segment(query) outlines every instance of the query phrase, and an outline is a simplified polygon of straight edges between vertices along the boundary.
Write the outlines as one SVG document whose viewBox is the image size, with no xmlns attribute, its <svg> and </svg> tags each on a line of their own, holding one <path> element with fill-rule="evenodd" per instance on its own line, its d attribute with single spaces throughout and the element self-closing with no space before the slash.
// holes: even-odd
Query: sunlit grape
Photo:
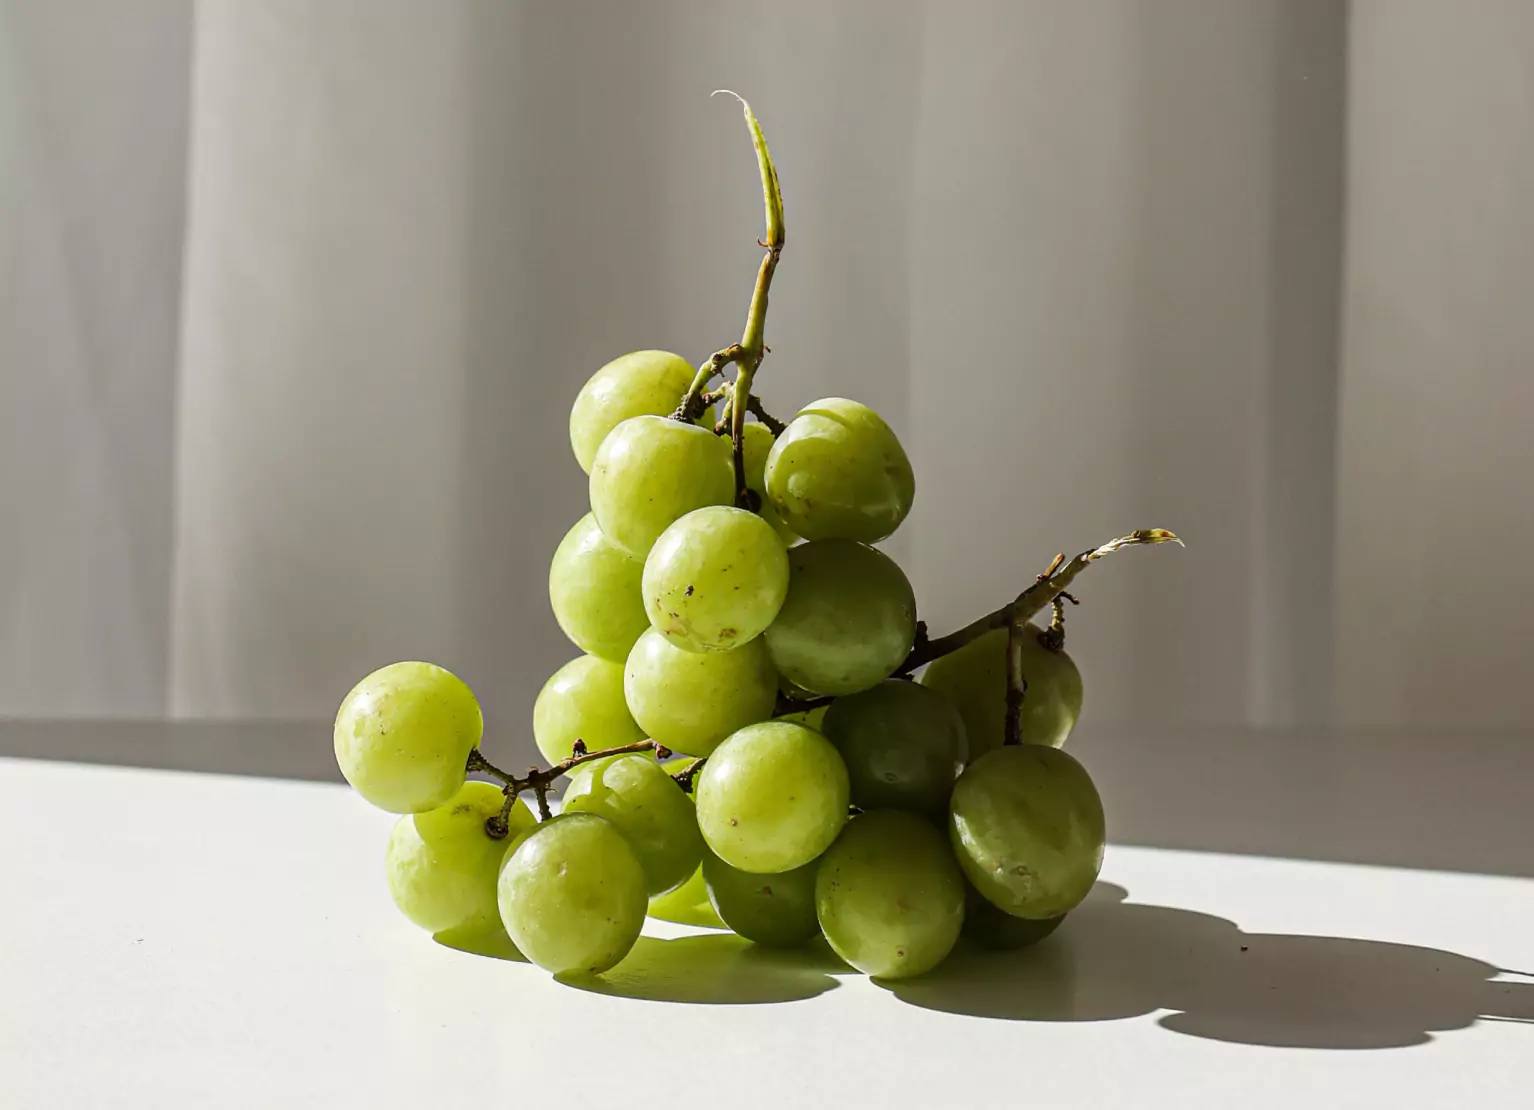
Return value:
<svg viewBox="0 0 1534 1110">
<path fill-rule="evenodd" d="M 896 808 L 918 812 L 945 814 L 951 789 L 967 755 L 963 722 L 957 711 L 941 694 L 910 681 L 889 679 L 863 692 L 836 699 L 825 716 L 822 732 L 834 743 L 848 765 L 852 803 L 864 809 Z"/>
<path fill-rule="evenodd" d="M 622 422 L 604 439 L 591 468 L 589 487 L 591 509 L 603 533 L 636 558 L 643 559 L 666 528 L 689 512 L 706 506 L 733 504 L 735 491 L 733 460 L 728 440 L 700 427 L 657 416 L 639 416 Z"/>
<path fill-rule="evenodd" d="M 682 357 L 664 351 L 642 350 L 621 356 L 596 371 L 579 392 L 570 414 L 570 440 L 577 459 L 583 470 L 589 473 L 600 445 L 609 432 L 624 420 L 641 415 L 667 415 L 676 409 L 694 374 L 693 368 Z"/>
<path fill-rule="evenodd" d="M 692 651 L 719 651 L 733 649 L 760 635 L 769 626 L 783 604 L 788 585 L 788 559 L 782 540 L 766 521 L 751 512 L 729 506 L 712 506 L 692 511 L 670 525 L 653 546 L 644 564 L 642 591 L 649 622 L 674 645 Z"/>
<path fill-rule="evenodd" d="M 583 740 L 588 750 L 596 751 L 637 742 L 647 737 L 631 716 L 624 694 L 624 668 L 620 665 L 587 654 L 567 663 L 548 679 L 535 701 L 533 713 L 534 740 L 543 756 L 553 764 L 570 756 L 576 739 Z"/>
<path fill-rule="evenodd" d="M 647 735 L 674 751 L 697 756 L 708 755 L 727 736 L 740 727 L 769 718 L 776 700 L 777 679 L 761 637 L 726 652 L 696 653 L 672 646 L 660 632 L 652 628 L 639 637 L 625 667 L 624 690 L 630 712 Z"/>
<path fill-rule="evenodd" d="M 563 632 L 583 651 L 621 665 L 636 639 L 649 625 L 641 591 L 644 564 L 602 534 L 594 516 L 588 513 L 569 530 L 556 551 L 550 567 L 549 592 L 552 611 Z"/>
<path fill-rule="evenodd" d="M 815 900 L 815 878 L 817 863 L 812 862 L 794 870 L 778 874 L 759 874 L 741 871 L 709 852 L 705 855 L 702 870 L 709 899 L 723 922 L 739 935 L 764 946 L 790 946 L 802 943 L 819 934 Z"/>
<path fill-rule="evenodd" d="M 635 754 L 588 762 L 573 769 L 562 797 L 562 813 L 590 812 L 611 820 L 635 850 L 648 877 L 648 894 L 653 897 L 677 887 L 698 870 L 703 848 L 693 802 L 670 777 L 669 773 L 648 756 Z"/>
<path fill-rule="evenodd" d="M 964 718 L 972 759 L 1002 745 L 1005 735 L 1005 711 L 1006 689 L 1005 658 L 1008 636 L 1006 628 L 987 633 L 956 651 L 930 663 L 920 681 L 949 698 Z M 1039 640 L 1042 631 L 1032 624 L 1023 639 L 1023 673 L 1028 683 L 1020 718 L 1022 742 L 1059 748 L 1066 741 L 1080 714 L 1083 697 L 1082 677 L 1067 653 L 1047 649 Z"/>
</svg>

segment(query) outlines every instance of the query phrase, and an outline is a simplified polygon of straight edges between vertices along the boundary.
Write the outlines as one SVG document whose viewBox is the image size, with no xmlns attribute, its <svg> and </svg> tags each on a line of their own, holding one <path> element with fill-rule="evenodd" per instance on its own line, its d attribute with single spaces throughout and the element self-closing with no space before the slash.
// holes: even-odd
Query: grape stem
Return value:
<svg viewBox="0 0 1534 1110">
<path fill-rule="evenodd" d="M 486 820 L 486 833 L 494 839 L 502 839 L 508 834 L 510 810 L 517 796 L 530 789 L 536 795 L 541 821 L 550 819 L 547 796 L 553 785 L 560 777 L 575 767 L 590 761 L 628 753 L 654 751 L 658 754 L 667 750 L 653 740 L 647 739 L 629 744 L 595 751 L 587 751 L 580 742 L 572 755 L 548 768 L 530 767 L 524 776 L 518 777 L 493 765 L 475 748 L 469 754 L 466 765 L 466 773 L 481 772 L 501 781 L 507 800 L 500 814 Z"/>
<path fill-rule="evenodd" d="M 684 768 L 671 776 L 685 792 L 691 793 L 696 776 L 702 769 L 708 757 L 700 757 L 692 761 Z"/>
<path fill-rule="evenodd" d="M 810 711 L 814 709 L 829 705 L 835 700 L 835 696 L 821 696 L 804 699 L 793 699 L 788 697 L 780 692 L 777 697 L 773 713 L 773 717 L 780 717 L 796 713 Z"/>
<path fill-rule="evenodd" d="M 785 423 L 770 415 L 764 409 L 760 397 L 754 394 L 749 397 L 748 404 L 748 411 L 756 417 L 758 421 L 765 425 L 775 438 L 783 433 L 786 427 Z"/>
<path fill-rule="evenodd" d="M 1006 684 L 1004 745 L 1018 745 L 1022 743 L 1021 715 L 1029 684 L 1023 672 L 1024 646 L 1028 628 L 1028 619 L 1014 617 L 1008 626 L 1008 639 L 1005 662 Z"/>
<path fill-rule="evenodd" d="M 1010 603 L 947 635 L 916 644 L 896 673 L 906 673 L 963 647 L 989 632 L 1027 621 L 1062 595 L 1077 576 L 1093 562 L 1125 547 L 1183 542 L 1173 533 L 1163 529 L 1141 529 L 1078 555 L 1062 566 L 1063 558 L 1058 555 L 1047 571 Z"/>
</svg>

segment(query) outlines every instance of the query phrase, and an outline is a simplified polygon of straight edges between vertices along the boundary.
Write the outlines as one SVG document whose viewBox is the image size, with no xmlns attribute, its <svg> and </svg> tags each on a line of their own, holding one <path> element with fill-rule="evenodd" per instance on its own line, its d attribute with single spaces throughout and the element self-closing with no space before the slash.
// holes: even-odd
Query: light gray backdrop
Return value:
<svg viewBox="0 0 1534 1110">
<path fill-rule="evenodd" d="M 623 350 L 660 345 L 697 358 L 737 336 L 756 263 L 761 201 L 738 109 L 707 94 L 726 85 L 752 98 L 784 177 L 789 240 L 774 291 L 762 392 L 782 415 L 817 396 L 844 392 L 877 406 L 902 434 L 918 473 L 916 512 L 893 543 L 937 632 L 1011 596 L 1050 558 L 1143 525 L 1178 529 L 1190 549 L 1125 553 L 1083 578 L 1072 630 L 1093 721 L 1514 724 L 1534 712 L 1529 413 L 1534 412 L 1534 6 L 1517 0 L 1039 2 L 505 3 L 0 1 L 0 715 L 325 717 L 361 673 L 398 657 L 428 657 L 463 673 L 502 730 L 521 731 L 537 686 L 570 653 L 546 609 L 546 561 L 585 497 L 565 436 L 566 409 L 585 375 Z"/>
</svg>

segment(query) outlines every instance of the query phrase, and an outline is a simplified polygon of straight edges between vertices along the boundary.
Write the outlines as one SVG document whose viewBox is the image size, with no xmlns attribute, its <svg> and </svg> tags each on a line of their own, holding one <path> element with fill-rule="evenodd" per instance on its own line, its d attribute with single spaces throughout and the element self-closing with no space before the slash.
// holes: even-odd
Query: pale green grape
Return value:
<svg viewBox="0 0 1534 1110">
<path fill-rule="evenodd" d="M 824 720 L 827 715 L 829 706 L 821 705 L 807 710 L 789 712 L 776 717 L 774 719 L 800 724 L 824 733 Z"/>
<path fill-rule="evenodd" d="M 708 848 L 731 866 L 754 873 L 773 874 L 789 871 L 811 862 L 829 846 L 848 817 L 848 782 L 846 768 L 836 750 L 820 733 L 801 725 L 780 721 L 769 721 L 741 728 L 718 746 L 700 772 L 696 784 L 697 817 Z"/>
<path fill-rule="evenodd" d="M 557 549 L 550 566 L 549 593 L 554 616 L 569 639 L 586 652 L 621 665 L 636 639 L 649 625 L 641 591 L 644 564 L 607 538 L 601 531 L 594 516 L 588 513 L 569 530 Z"/>
<path fill-rule="evenodd" d="M 706 885 L 700 866 L 689 879 L 676 889 L 665 894 L 651 898 L 648 907 L 648 915 L 657 919 L 687 925 L 715 928 L 725 928 L 724 923 L 708 900 Z"/>
<path fill-rule="evenodd" d="M 1099 794 L 1084 768 L 1066 752 L 1038 745 L 1015 745 L 994 749 L 972 763 L 956 783 L 951 802 L 949 829 L 954 851 L 968 879 L 985 898 L 1013 916 L 1042 919 L 1060 916 L 1079 904 L 1093 886 L 1101 866 L 1105 839 L 1104 815 Z"/>
<path fill-rule="evenodd" d="M 629 710 L 647 735 L 674 751 L 696 756 L 708 755 L 726 737 L 742 726 L 769 718 L 775 704 L 777 679 L 761 637 L 728 652 L 695 653 L 672 646 L 658 630 L 651 628 L 639 638 L 626 663 L 623 688 Z"/>
<path fill-rule="evenodd" d="M 964 718 L 972 759 L 1002 745 L 1005 735 L 1005 706 L 1006 690 L 1005 657 L 1008 635 L 1006 628 L 987 633 L 956 651 L 931 662 L 920 679 L 923 684 L 947 696 Z M 1065 651 L 1051 651 L 1039 642 L 1040 629 L 1031 624 L 1023 640 L 1023 672 L 1028 684 L 1020 718 L 1022 742 L 1060 748 L 1065 743 L 1080 714 L 1083 697 L 1082 676 Z"/>
<path fill-rule="evenodd" d="M 486 821 L 498 815 L 506 799 L 501 788 L 482 782 L 466 782 L 452 799 L 435 809 L 402 817 L 391 832 L 386 851 L 386 873 L 390 893 L 401 912 L 418 926 L 433 933 L 451 930 L 469 934 L 498 931 L 502 928 L 497 905 L 497 877 L 509 843 L 486 834 Z M 536 824 L 529 809 L 519 798 L 508 812 L 508 825 L 513 834 Z"/>
<path fill-rule="evenodd" d="M 601 443 L 613 428 L 628 418 L 643 415 L 665 416 L 675 410 L 694 376 L 694 369 L 682 357 L 664 351 L 642 350 L 621 356 L 596 371 L 579 392 L 570 414 L 570 440 L 576 457 L 583 470 L 589 473 Z"/>
<path fill-rule="evenodd" d="M 915 598 L 909 582 L 894 561 L 872 547 L 846 540 L 819 540 L 789 548 L 790 578 L 786 602 L 764 636 L 774 664 L 787 680 L 814 694 L 844 695 L 868 689 L 890 675 L 910 651 L 915 635 Z"/>
<path fill-rule="evenodd" d="M 567 663 L 548 679 L 536 699 L 533 712 L 534 739 L 540 751 L 549 762 L 557 763 L 571 756 L 575 739 L 583 740 L 588 750 L 596 751 L 637 742 L 647 737 L 629 712 L 624 693 L 624 667 L 587 654 Z"/>
<path fill-rule="evenodd" d="M 899 440 L 881 417 L 866 405 L 840 398 L 826 398 L 807 406 L 790 422 L 774 444 L 765 467 L 767 497 L 791 530 L 810 540 L 839 538 L 874 543 L 892 534 L 911 510 L 915 489 L 914 473 Z"/>
<path fill-rule="evenodd" d="M 659 416 L 638 416 L 622 422 L 605 438 L 591 467 L 589 487 L 591 507 L 603 533 L 635 557 L 642 560 L 663 531 L 683 515 L 705 506 L 733 504 L 735 491 L 733 461 L 729 441 L 702 428 Z"/>
<path fill-rule="evenodd" d="M 915 976 L 933 968 L 947 956 L 959 936 L 964 916 L 965 890 L 962 874 L 941 832 L 924 818 L 900 810 L 869 811 L 855 817 L 820 861 L 816 886 L 818 921 L 830 944 L 842 959 L 871 976 L 893 979 Z"/>
<path fill-rule="evenodd" d="M 766 461 L 774 443 L 773 433 L 763 424 L 752 421 L 744 424 L 742 446 L 743 462 L 748 488 L 756 492 L 761 499 L 759 511 L 762 518 L 767 521 L 787 544 L 791 545 L 801 539 L 786 523 L 766 495 L 765 474 Z"/>
<path fill-rule="evenodd" d="M 554 974 L 598 974 L 614 966 L 631 950 L 641 930 L 647 906 L 647 876 L 632 847 L 612 823 L 589 812 L 560 815 L 525 834 L 508 852 L 498 880 L 498 908 L 511 941 L 532 962 Z"/>
<path fill-rule="evenodd" d="M 562 797 L 562 813 L 589 812 L 610 819 L 634 849 L 648 877 L 648 895 L 655 896 L 676 888 L 698 869 L 703 850 L 693 800 L 679 788 L 668 772 L 647 755 L 632 754 L 594 761 L 574 767 Z"/>
<path fill-rule="evenodd" d="M 751 512 L 729 506 L 712 506 L 692 511 L 671 524 L 654 544 L 644 564 L 642 584 L 643 602 L 650 623 L 674 645 L 692 651 L 723 651 L 738 647 L 760 635 L 776 617 L 788 589 L 788 559 L 783 542 L 766 521 Z"/>
<path fill-rule="evenodd" d="M 759 874 L 741 871 L 709 852 L 705 854 L 702 869 L 709 899 L 723 922 L 736 933 L 758 944 L 781 947 L 799 944 L 819 934 L 815 898 L 816 863 L 812 862 L 793 870 L 778 874 Z"/>
<path fill-rule="evenodd" d="M 442 668 L 423 662 L 399 662 L 373 672 L 354 687 L 342 702 L 334 725 L 333 740 L 338 765 L 345 778 L 368 802 L 394 813 L 417 813 L 436 808 L 451 799 L 465 781 L 467 756 L 479 743 L 484 728 L 480 708 L 472 692 L 460 679 Z"/>
<path fill-rule="evenodd" d="M 916 812 L 945 814 L 953 783 L 966 758 L 965 727 L 956 709 L 942 695 L 913 682 L 889 678 L 866 691 L 837 699 L 826 714 L 822 731 L 840 752 L 848 767 L 852 804 L 864 809 L 902 809 Z"/>
<path fill-rule="evenodd" d="M 1050 936 L 1065 919 L 1065 915 L 1044 919 L 1030 919 L 1013 916 L 998 908 L 977 892 L 972 885 L 966 884 L 965 916 L 963 934 L 994 950 L 1016 950 L 1033 946 Z"/>
</svg>

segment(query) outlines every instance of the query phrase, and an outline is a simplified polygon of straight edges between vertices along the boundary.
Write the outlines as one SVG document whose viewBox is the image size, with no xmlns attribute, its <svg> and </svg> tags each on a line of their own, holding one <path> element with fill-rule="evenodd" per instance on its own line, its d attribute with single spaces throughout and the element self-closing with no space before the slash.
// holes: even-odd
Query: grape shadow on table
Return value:
<svg viewBox="0 0 1534 1110">
<path fill-rule="evenodd" d="M 796 1001 L 814 997 L 839 986 L 833 974 L 851 974 L 853 970 L 837 958 L 823 942 L 792 949 L 765 948 L 732 933 L 719 932 L 668 939 L 641 936 L 632 952 L 612 970 L 595 977 L 560 977 L 567 986 L 605 995 L 654 1001 L 705 1004 L 763 1004 Z"/>
<path fill-rule="evenodd" d="M 1494 980 L 1500 970 L 1488 963 L 1438 949 L 1345 937 L 1245 933 L 1233 921 L 1188 910 L 1130 902 L 1123 887 L 1101 882 L 1054 936 L 1031 950 L 1000 954 L 965 947 L 927 977 L 882 985 L 905 1003 L 935 1010 L 1004 1020 L 1054 1022 L 1113 1021 L 1170 1010 L 1157 1024 L 1170 1031 L 1211 1040 L 1269 1046 L 1332 1049 L 1398 1048 L 1429 1043 L 1434 1032 L 1465 1028 L 1482 1019 L 1534 1022 L 1534 984 Z"/>
</svg>

